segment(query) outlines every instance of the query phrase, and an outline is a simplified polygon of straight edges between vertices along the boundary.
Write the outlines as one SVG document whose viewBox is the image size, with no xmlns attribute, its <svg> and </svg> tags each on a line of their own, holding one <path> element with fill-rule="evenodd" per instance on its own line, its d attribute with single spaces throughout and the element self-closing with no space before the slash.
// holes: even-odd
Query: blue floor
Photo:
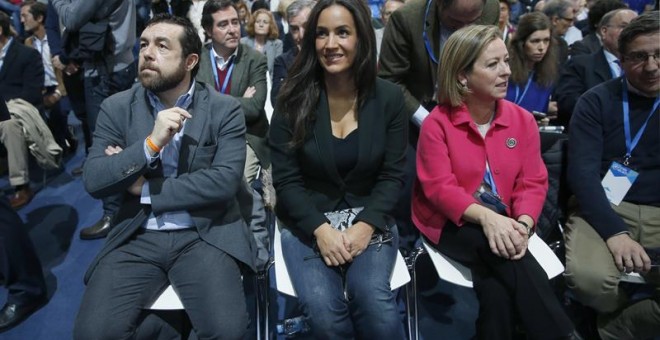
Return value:
<svg viewBox="0 0 660 340">
<path fill-rule="evenodd" d="M 81 178 L 70 176 L 71 170 L 81 165 L 84 155 L 82 137 L 78 132 L 80 144 L 76 154 L 65 159 L 63 170 L 49 171 L 44 185 L 42 172 L 35 166 L 31 167 L 32 188 L 38 190 L 34 199 L 19 211 L 41 260 L 47 283 L 49 295 L 49 303 L 17 327 L 0 335 L 0 339 L 13 340 L 60 340 L 71 339 L 74 320 L 84 291 L 83 276 L 90 262 L 102 247 L 103 240 L 83 241 L 78 238 L 79 230 L 97 221 L 102 216 L 101 203 L 88 195 L 84 189 Z M 438 280 L 436 274 L 428 265 L 419 264 L 420 330 L 421 339 L 471 339 L 474 335 L 474 322 L 477 311 L 476 299 L 472 290 L 455 286 Z M 271 320 L 292 317 L 299 313 L 290 299 L 275 296 L 275 290 L 271 288 Z M 11 190 L 6 175 L 0 178 L 0 188 L 8 194 Z M 0 303 L 4 304 L 7 290 L 0 288 Z M 270 321 L 274 329 L 276 321 Z"/>
</svg>

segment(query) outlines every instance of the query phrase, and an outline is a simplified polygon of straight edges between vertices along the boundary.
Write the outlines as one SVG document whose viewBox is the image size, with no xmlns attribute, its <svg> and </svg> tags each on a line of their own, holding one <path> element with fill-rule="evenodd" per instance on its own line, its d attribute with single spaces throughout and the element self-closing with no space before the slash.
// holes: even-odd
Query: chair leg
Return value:
<svg viewBox="0 0 660 340">
<path fill-rule="evenodd" d="M 419 325 L 418 312 L 417 289 L 416 264 L 417 258 L 421 255 L 425 253 L 424 247 L 418 247 L 412 251 L 410 255 L 406 259 L 406 263 L 412 280 L 406 285 L 406 308 L 407 314 L 408 334 L 409 340 L 415 340 L 419 339 Z"/>
</svg>

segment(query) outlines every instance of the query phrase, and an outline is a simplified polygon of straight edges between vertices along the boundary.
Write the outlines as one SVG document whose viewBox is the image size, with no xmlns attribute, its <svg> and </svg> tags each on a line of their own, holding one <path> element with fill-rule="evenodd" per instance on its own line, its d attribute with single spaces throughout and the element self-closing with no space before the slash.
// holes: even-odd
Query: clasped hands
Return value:
<svg viewBox="0 0 660 340">
<path fill-rule="evenodd" d="M 365 222 L 359 221 L 343 232 L 335 229 L 328 223 L 324 223 L 313 232 L 321 255 L 326 265 L 331 266 L 337 266 L 352 262 L 353 258 L 359 256 L 368 246 L 375 228 Z"/>
<path fill-rule="evenodd" d="M 524 226 L 514 219 L 498 214 L 494 212 L 490 212 L 484 216 L 480 223 L 482 226 L 492 252 L 501 257 L 512 260 L 517 260 L 523 257 L 526 252 L 528 244 L 528 232 L 525 226 Z"/>
</svg>

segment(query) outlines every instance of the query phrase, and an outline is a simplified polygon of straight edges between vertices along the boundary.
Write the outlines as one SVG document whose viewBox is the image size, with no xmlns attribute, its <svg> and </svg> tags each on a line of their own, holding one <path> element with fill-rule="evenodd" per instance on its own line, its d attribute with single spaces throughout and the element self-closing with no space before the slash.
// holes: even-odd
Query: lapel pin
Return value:
<svg viewBox="0 0 660 340">
<path fill-rule="evenodd" d="M 517 144 L 517 140 L 515 138 L 509 137 L 511 138 L 507 138 L 506 142 L 506 146 L 511 149 L 512 148 L 514 148 Z"/>
</svg>

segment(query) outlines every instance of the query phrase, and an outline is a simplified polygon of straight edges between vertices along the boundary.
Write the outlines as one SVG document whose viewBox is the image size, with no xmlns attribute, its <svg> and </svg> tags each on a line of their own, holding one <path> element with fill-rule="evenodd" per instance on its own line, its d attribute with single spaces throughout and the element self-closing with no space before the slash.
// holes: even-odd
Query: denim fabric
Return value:
<svg viewBox="0 0 660 340">
<path fill-rule="evenodd" d="M 398 250 L 398 232 L 395 226 L 392 230 L 393 242 L 370 246 L 350 264 L 339 267 L 328 267 L 312 248 L 312 241 L 293 234 L 287 229 L 282 230 L 282 246 L 284 258 L 303 311 L 311 328 L 314 339 L 404 339 L 403 324 L 396 307 L 395 294 L 391 291 L 389 281 Z"/>
</svg>

